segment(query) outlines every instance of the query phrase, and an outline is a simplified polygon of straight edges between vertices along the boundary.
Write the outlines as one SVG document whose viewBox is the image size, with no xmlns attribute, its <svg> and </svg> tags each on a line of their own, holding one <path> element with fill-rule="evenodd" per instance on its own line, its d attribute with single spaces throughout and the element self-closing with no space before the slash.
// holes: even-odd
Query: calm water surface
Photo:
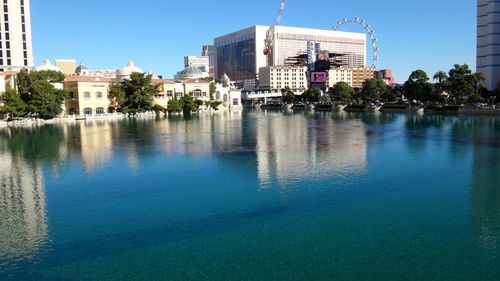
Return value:
<svg viewBox="0 0 500 281">
<path fill-rule="evenodd" d="M 438 115 L 375 115 L 263 112 L 243 112 L 201 117 L 80 123 L 29 128 L 0 128 L 0 280 L 279 280 L 500 280 L 500 119 L 485 117 L 462 117 Z"/>
</svg>

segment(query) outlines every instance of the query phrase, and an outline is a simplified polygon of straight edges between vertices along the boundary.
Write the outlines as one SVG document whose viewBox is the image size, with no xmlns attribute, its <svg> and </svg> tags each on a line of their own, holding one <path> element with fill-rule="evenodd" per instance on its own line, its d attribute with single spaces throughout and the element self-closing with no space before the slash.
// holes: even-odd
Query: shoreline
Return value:
<svg viewBox="0 0 500 281">
<path fill-rule="evenodd" d="M 0 120 L 0 128 L 9 127 L 14 127 L 37 126 L 49 124 L 61 124 L 74 122 L 99 121 L 111 121 L 122 120 L 126 118 L 133 119 L 154 118 L 158 117 L 179 116 L 183 114 L 176 114 L 147 112 L 133 116 L 129 116 L 125 114 L 121 114 L 97 116 L 64 116 L 48 120 L 27 118 L 23 118 L 13 121 L 8 121 Z M 359 111 L 358 113 L 365 113 L 369 114 L 380 113 L 395 113 L 406 114 L 419 113 L 422 115 L 434 115 L 438 114 L 464 116 L 471 117 L 475 116 L 482 117 L 500 117 L 500 109 L 484 109 L 462 108 L 455 112 L 438 112 L 430 111 L 420 112 L 404 110 L 367 111 Z M 315 110 L 313 109 L 309 111 L 319 112 L 317 113 L 331 112 L 335 114 L 341 112 L 348 113 L 357 113 L 341 110 Z M 217 111 L 211 112 L 200 111 L 192 114 L 201 115 L 209 113 L 214 114 L 218 113 Z M 259 109 L 257 110 L 287 111 L 284 109 L 270 108 L 268 109 Z M 298 108 L 294 111 L 308 111 L 304 108 Z"/>
</svg>

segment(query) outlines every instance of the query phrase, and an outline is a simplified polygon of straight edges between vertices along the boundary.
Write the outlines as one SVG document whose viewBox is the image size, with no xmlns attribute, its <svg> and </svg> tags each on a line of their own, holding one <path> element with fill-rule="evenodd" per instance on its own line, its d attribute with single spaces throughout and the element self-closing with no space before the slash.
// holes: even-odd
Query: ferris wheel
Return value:
<svg viewBox="0 0 500 281">
<path fill-rule="evenodd" d="M 372 66 L 375 70 L 377 68 L 377 64 L 379 59 L 378 54 L 379 49 L 378 46 L 378 40 L 375 35 L 375 33 L 372 29 L 370 25 L 363 19 L 357 17 L 353 19 L 349 19 L 345 18 L 338 22 L 337 23 L 333 28 L 333 30 L 338 31 L 340 27 L 341 27 L 346 24 L 357 24 L 362 26 L 366 31 L 370 38 L 372 44 L 373 54 L 373 61 Z"/>
</svg>

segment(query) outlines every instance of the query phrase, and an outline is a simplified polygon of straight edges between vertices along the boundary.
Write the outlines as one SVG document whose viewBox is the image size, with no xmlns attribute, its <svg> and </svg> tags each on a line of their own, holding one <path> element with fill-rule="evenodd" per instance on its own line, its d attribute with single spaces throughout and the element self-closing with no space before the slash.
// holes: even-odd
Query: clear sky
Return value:
<svg viewBox="0 0 500 281">
<path fill-rule="evenodd" d="M 97 0 L 76 1 L 70 0 L 31 0 L 33 43 L 35 62 L 39 65 L 46 57 L 52 60 L 59 58 L 82 60 L 90 69 L 118 69 L 131 60 L 146 71 L 152 69 L 155 73 L 170 77 L 183 68 L 183 55 L 199 55 L 202 45 L 212 43 L 214 37 L 254 25 L 270 25 L 274 22 L 280 1 L 270 0 L 237 1 L 229 0 L 198 1 L 192 0 L 143 0 L 139 1 Z M 422 68 L 431 75 L 438 70 L 448 70 L 454 63 L 467 63 L 475 70 L 476 20 L 476 0 L 420 0 L 416 1 L 400 0 L 372 1 L 360 0 L 324 1 L 288 0 L 282 25 L 327 29 L 343 18 L 361 17 L 371 24 L 378 37 L 380 52 L 379 68 L 389 68 L 394 70 L 398 83 L 406 80 L 412 69 Z M 346 31 L 363 31 L 361 27 L 352 26 L 342 29 Z M 371 49 L 367 50 L 371 61 Z"/>
</svg>

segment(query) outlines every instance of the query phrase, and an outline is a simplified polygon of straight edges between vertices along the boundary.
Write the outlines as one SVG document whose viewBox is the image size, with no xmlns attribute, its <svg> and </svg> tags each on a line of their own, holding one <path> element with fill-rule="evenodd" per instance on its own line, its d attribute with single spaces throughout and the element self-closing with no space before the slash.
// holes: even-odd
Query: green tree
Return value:
<svg viewBox="0 0 500 281">
<path fill-rule="evenodd" d="M 449 79 L 448 77 L 450 91 L 450 95 L 458 101 L 464 102 L 466 99 L 475 93 L 474 84 L 474 78 L 472 72 L 467 64 L 460 65 L 456 64 L 449 72 Z"/>
<path fill-rule="evenodd" d="M 130 114 L 134 114 L 149 111 L 153 109 L 153 96 L 159 92 L 159 85 L 154 85 L 152 82 L 152 75 L 147 75 L 143 73 L 133 73 L 130 75 L 130 79 L 124 79 L 121 83 L 121 87 L 125 95 L 122 106 L 122 111 Z"/>
<path fill-rule="evenodd" d="M 320 90 L 316 88 L 308 88 L 301 96 L 302 100 L 308 102 L 318 102 L 320 98 L 321 94 Z"/>
<path fill-rule="evenodd" d="M 282 101 L 287 104 L 290 104 L 294 102 L 296 98 L 294 93 L 293 92 L 289 87 L 287 87 L 281 90 L 282 96 Z"/>
<path fill-rule="evenodd" d="M 393 102 L 397 100 L 400 96 L 400 92 L 395 88 L 393 89 L 390 87 L 386 87 L 386 89 L 385 91 L 381 93 L 380 97 L 383 101 L 388 102 Z"/>
<path fill-rule="evenodd" d="M 33 81 L 27 69 L 23 69 L 18 73 L 17 78 L 17 82 L 18 90 L 19 94 L 26 103 L 29 99 L 30 95 L 30 88 Z"/>
<path fill-rule="evenodd" d="M 405 97 L 411 100 L 418 100 L 425 101 L 433 99 L 432 94 L 432 85 L 428 82 L 429 78 L 426 72 L 422 70 L 415 70 L 410 74 L 409 79 L 405 82 L 404 87 L 404 93 Z"/>
<path fill-rule="evenodd" d="M 387 91 L 388 87 L 383 81 L 374 79 L 368 79 L 363 83 L 363 87 L 361 88 L 360 97 L 362 99 L 365 101 L 373 101 L 380 100 L 383 93 Z"/>
<path fill-rule="evenodd" d="M 8 89 L 3 93 L 2 97 L 4 101 L 4 105 L 0 108 L 0 113 L 6 113 L 12 116 L 13 117 L 21 117 L 26 115 L 28 106 L 27 105 L 21 98 L 21 97 L 17 92 L 16 90 L 12 89 Z"/>
<path fill-rule="evenodd" d="M 193 97 L 191 93 L 187 95 L 184 95 L 181 99 L 183 110 L 183 111 L 185 114 L 189 114 L 194 111 L 197 111 L 199 106 L 195 99 Z"/>
<path fill-rule="evenodd" d="M 209 86 L 209 88 L 210 100 L 214 100 L 214 95 L 216 91 L 216 84 L 215 82 L 211 82 Z"/>
<path fill-rule="evenodd" d="M 440 95 L 445 91 L 447 87 L 447 83 L 448 75 L 446 72 L 443 71 L 439 71 L 434 74 L 433 79 L 434 81 L 438 81 L 437 82 L 435 85 L 436 94 L 439 95 Z"/>
<path fill-rule="evenodd" d="M 34 81 L 30 88 L 30 99 L 28 102 L 29 111 L 37 117 L 44 119 L 50 119 L 55 117 L 62 113 L 62 103 L 66 100 L 68 95 L 66 91 L 57 89 L 51 84 L 47 81 L 42 80 Z"/>
<path fill-rule="evenodd" d="M 109 94 L 109 98 L 111 101 L 111 106 L 115 108 L 119 111 L 121 111 L 121 107 L 122 107 L 125 101 L 125 92 L 122 88 L 121 84 L 116 82 L 112 82 L 109 86 L 108 92 Z"/>
<path fill-rule="evenodd" d="M 29 74 L 31 78 L 32 81 L 43 80 L 43 81 L 54 82 L 60 82 L 64 80 L 65 76 L 62 72 L 50 70 L 46 70 L 44 71 L 31 71 Z"/>
<path fill-rule="evenodd" d="M 179 113 L 183 111 L 183 104 L 181 101 L 181 100 L 176 99 L 172 99 L 168 101 L 167 111 L 172 113 Z"/>
<path fill-rule="evenodd" d="M 347 83 L 343 81 L 341 81 L 334 85 L 334 86 L 330 91 L 331 99 L 335 101 L 338 101 L 347 102 L 353 99 L 354 95 L 354 89 Z"/>
</svg>

